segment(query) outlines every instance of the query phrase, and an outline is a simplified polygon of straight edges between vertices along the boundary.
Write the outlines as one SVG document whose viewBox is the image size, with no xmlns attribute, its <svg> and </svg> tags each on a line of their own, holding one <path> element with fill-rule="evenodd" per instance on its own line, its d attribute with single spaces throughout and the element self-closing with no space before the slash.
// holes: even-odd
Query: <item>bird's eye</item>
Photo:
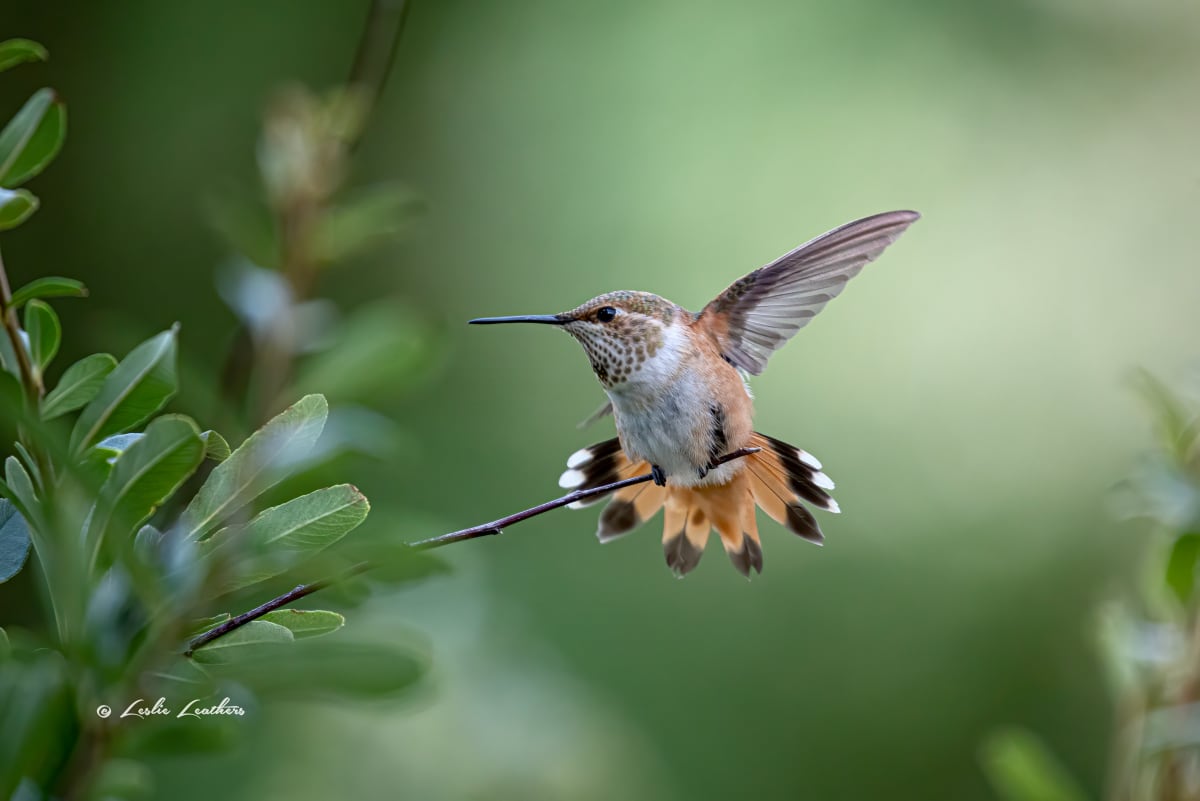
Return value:
<svg viewBox="0 0 1200 801">
<path fill-rule="evenodd" d="M 605 306 L 598 309 L 595 315 L 598 322 L 605 323 L 611 322 L 617 316 L 617 309 L 610 306 Z"/>
</svg>

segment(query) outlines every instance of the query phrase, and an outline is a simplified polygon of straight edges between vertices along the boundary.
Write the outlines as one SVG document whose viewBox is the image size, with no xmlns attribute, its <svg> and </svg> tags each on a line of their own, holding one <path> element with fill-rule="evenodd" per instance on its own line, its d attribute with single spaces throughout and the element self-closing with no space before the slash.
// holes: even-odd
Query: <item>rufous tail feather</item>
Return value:
<svg viewBox="0 0 1200 801">
<path fill-rule="evenodd" d="M 629 533 L 664 507 L 663 548 L 668 567 L 680 577 L 697 567 L 712 529 L 716 529 L 733 566 L 745 576 L 762 572 L 763 558 L 755 511 L 756 505 L 777 522 L 805 539 L 821 545 L 824 536 L 805 503 L 836 513 L 841 510 L 827 492 L 835 485 L 821 470 L 821 464 L 807 452 L 776 439 L 755 433 L 748 445 L 762 449 L 739 460 L 742 466 L 726 484 L 686 487 L 660 486 L 647 482 L 616 491 L 600 516 L 597 537 L 604 543 Z M 578 451 L 571 456 L 558 484 L 567 490 L 590 489 L 650 471 L 648 463 L 629 460 L 616 437 Z M 596 498 L 570 505 L 579 508 L 601 500 Z"/>
</svg>

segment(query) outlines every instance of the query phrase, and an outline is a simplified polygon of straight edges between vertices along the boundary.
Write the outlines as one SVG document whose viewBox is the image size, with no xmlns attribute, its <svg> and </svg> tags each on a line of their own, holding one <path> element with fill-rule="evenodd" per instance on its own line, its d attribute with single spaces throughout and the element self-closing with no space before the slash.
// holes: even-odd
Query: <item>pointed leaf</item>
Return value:
<svg viewBox="0 0 1200 801">
<path fill-rule="evenodd" d="M 6 481 L 20 512 L 31 523 L 36 526 L 38 522 L 37 514 L 39 509 L 38 502 L 33 483 L 28 473 L 15 456 L 9 456 L 5 462 L 5 475 Z"/>
<path fill-rule="evenodd" d="M 198 662 L 209 664 L 219 664 L 232 662 L 244 658 L 260 658 L 264 656 L 279 657 L 273 651 L 280 643 L 290 643 L 294 641 L 293 633 L 284 626 L 261 620 L 255 620 L 199 648 L 192 656 Z"/>
<path fill-rule="evenodd" d="M 51 362 L 58 351 L 61 335 L 61 325 L 56 314 L 49 305 L 39 300 L 32 300 L 27 304 L 24 314 L 24 326 L 29 336 L 29 345 L 32 361 L 40 370 L 44 370 Z"/>
<path fill-rule="evenodd" d="M 39 467 L 36 461 L 23 444 L 19 441 L 14 441 L 13 446 L 20 458 L 24 460 L 25 465 L 32 478 L 36 488 L 40 491 L 45 487 L 42 478 Z"/>
<path fill-rule="evenodd" d="M 112 471 L 101 487 L 88 529 L 87 538 L 94 558 L 105 540 L 115 536 L 129 541 L 138 527 L 192 474 L 203 458 L 204 447 L 195 423 L 185 417 L 167 414 L 151 422 L 143 435 L 120 454 Z"/>
<path fill-rule="evenodd" d="M 280 574 L 304 559 L 332 545 L 360 524 L 369 513 L 369 503 L 357 488 L 347 484 L 322 489 L 263 511 L 245 525 L 222 529 L 204 542 L 210 547 L 234 543 L 250 552 L 250 556 L 238 559 L 236 574 L 224 588 L 230 590 L 251 585 Z"/>
<path fill-rule="evenodd" d="M 320 435 L 328 414 L 328 404 L 323 396 L 310 394 L 279 414 L 251 436 L 225 460 L 216 466 L 181 517 L 187 537 L 200 537 L 286 475 L 311 449 Z"/>
<path fill-rule="evenodd" d="M 49 58 L 45 48 L 36 42 L 26 39 L 15 38 L 0 42 L 0 72 L 23 63 L 38 61 L 45 61 Z"/>
<path fill-rule="evenodd" d="M 50 276 L 37 279 L 23 286 L 14 292 L 10 306 L 17 309 L 26 302 L 35 298 L 68 297 L 86 297 L 88 292 L 84 284 L 78 280 L 55 276 Z"/>
<path fill-rule="evenodd" d="M 291 631 L 294 637 L 298 639 L 317 636 L 335 631 L 343 626 L 345 622 L 344 616 L 336 612 L 315 610 L 279 609 L 264 615 L 261 619 L 283 626 Z"/>
<path fill-rule="evenodd" d="M 61 148 L 66 134 L 66 108 L 51 89 L 45 88 L 35 93 L 25 105 L 0 133 L 0 186 L 16 187 L 38 174 L 50 163 Z"/>
<path fill-rule="evenodd" d="M 25 563 L 30 549 L 30 538 L 27 524 L 14 505 L 6 500 L 0 499 L 0 583 L 6 582 L 19 572 Z"/>
<path fill-rule="evenodd" d="M 86 407 L 79 417 L 71 436 L 70 447 L 77 454 L 81 453 L 87 446 L 111 434 L 127 431 L 142 423 L 161 408 L 175 393 L 177 388 L 176 365 L 176 326 L 137 346 L 106 378 L 99 393 Z"/>
<path fill-rule="evenodd" d="M 85 405 L 93 400 L 99 392 L 106 378 L 117 366 L 117 360 L 109 354 L 100 353 L 88 356 L 76 362 L 67 368 L 57 385 L 43 400 L 41 413 L 43 420 L 51 420 Z"/>
<path fill-rule="evenodd" d="M 18 226 L 31 216 L 37 209 L 39 205 L 37 197 L 27 190 L 22 189 L 14 190 L 0 188 L 0 230 L 7 230 Z"/>
</svg>

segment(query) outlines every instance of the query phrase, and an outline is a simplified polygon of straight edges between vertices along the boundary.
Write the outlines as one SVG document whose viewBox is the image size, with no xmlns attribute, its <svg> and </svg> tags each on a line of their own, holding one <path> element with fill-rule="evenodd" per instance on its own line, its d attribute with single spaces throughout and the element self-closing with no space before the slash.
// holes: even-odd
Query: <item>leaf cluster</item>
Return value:
<svg viewBox="0 0 1200 801">
<path fill-rule="evenodd" d="M 101 703 L 116 708 L 135 697 L 218 698 L 232 686 L 260 694 L 365 696 L 402 692 L 421 676 L 426 657 L 413 645 L 324 640 L 346 624 L 339 611 L 279 608 L 217 637 L 233 611 L 274 592 L 281 583 L 340 575 L 365 558 L 387 560 L 393 569 L 379 577 L 407 582 L 440 570 L 439 563 L 392 542 L 342 552 L 342 541 L 366 519 L 371 505 L 357 487 L 344 483 L 312 489 L 302 476 L 328 449 L 329 403 L 316 391 L 267 416 L 237 445 L 168 407 L 179 391 L 179 326 L 160 332 L 119 358 L 101 352 L 82 357 L 51 381 L 64 330 L 51 302 L 88 294 L 81 282 L 65 277 L 42 277 L 12 291 L 0 261 L 0 421 L 13 438 L 0 481 L 0 583 L 24 579 L 42 600 L 44 625 L 0 631 L 0 798 L 40 798 L 92 787 L 98 797 L 123 797 L 121 776 L 146 777 L 136 758 L 141 749 L 194 748 L 197 731 L 226 746 L 237 733 L 224 722 L 160 729 L 152 739 L 93 712 Z M 51 89 L 37 91 L 0 132 L 0 231 L 22 224 L 36 211 L 39 200 L 22 185 L 51 163 L 66 138 L 66 108 Z M 396 202 L 377 199 L 360 207 L 350 203 L 312 232 L 308 261 L 324 263 L 373 238 Z M 286 192 L 324 208 L 340 180 L 339 148 L 322 150 L 316 172 L 263 155 L 272 207 L 288 203 Z M 45 49 L 24 39 L 0 42 L 0 70 L 46 59 Z M 275 388 L 351 380 L 333 365 L 316 360 L 296 380 Z M 193 652 L 188 643 L 207 631 L 215 637 Z M 366 317 L 366 336 L 377 336 L 380 324 Z M 275 125 L 266 138 L 283 136 Z"/>
</svg>

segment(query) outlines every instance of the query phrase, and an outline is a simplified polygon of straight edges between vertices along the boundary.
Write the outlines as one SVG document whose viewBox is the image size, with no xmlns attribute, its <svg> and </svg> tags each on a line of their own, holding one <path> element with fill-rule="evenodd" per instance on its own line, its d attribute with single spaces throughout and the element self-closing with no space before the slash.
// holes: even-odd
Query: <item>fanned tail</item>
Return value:
<svg viewBox="0 0 1200 801">
<path fill-rule="evenodd" d="M 743 467 L 726 484 L 691 487 L 657 486 L 648 482 L 615 491 L 600 517 L 597 535 L 601 542 L 608 542 L 630 532 L 664 507 L 663 548 L 668 567 L 680 577 L 698 566 L 712 528 L 718 530 L 724 549 L 737 570 L 745 576 L 762 572 L 763 558 L 755 511 L 760 506 L 771 518 L 803 538 L 821 545 L 824 536 L 805 503 L 835 513 L 840 509 L 827 492 L 835 485 L 821 470 L 821 464 L 807 452 L 776 439 L 755 432 L 749 444 L 762 450 L 742 458 Z M 616 437 L 578 451 L 570 457 L 558 484 L 567 490 L 590 489 L 650 471 L 649 463 L 629 460 Z M 577 509 L 599 501 L 599 497 L 570 505 Z"/>
<path fill-rule="evenodd" d="M 751 445 L 762 449 L 745 459 L 754 501 L 774 520 L 803 538 L 822 545 L 824 538 L 814 517 L 803 504 L 807 503 L 824 510 L 837 513 L 841 510 L 826 490 L 834 489 L 834 483 L 821 470 L 822 464 L 809 453 L 779 440 L 756 432 L 751 436 Z"/>
<path fill-rule="evenodd" d="M 577 451 L 568 458 L 568 469 L 559 479 L 559 485 L 565 489 L 578 490 L 591 489 L 648 472 L 651 466 L 643 461 L 633 462 L 624 453 L 617 437 Z M 630 532 L 657 512 L 663 505 L 667 495 L 667 488 L 647 482 L 622 489 L 611 494 L 573 503 L 570 508 L 582 508 L 597 502 L 606 497 L 612 498 L 600 516 L 597 537 L 603 544 Z"/>
</svg>

